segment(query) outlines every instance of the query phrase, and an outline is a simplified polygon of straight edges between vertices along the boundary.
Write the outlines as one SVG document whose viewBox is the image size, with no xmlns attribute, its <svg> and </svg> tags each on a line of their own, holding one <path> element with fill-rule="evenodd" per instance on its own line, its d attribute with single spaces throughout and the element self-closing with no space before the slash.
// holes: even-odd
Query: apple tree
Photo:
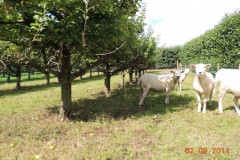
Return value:
<svg viewBox="0 0 240 160">
<path fill-rule="evenodd" d="M 83 74 L 88 70 L 100 64 L 102 59 L 97 57 L 97 54 L 102 54 L 120 50 L 120 47 L 126 40 L 124 36 L 130 25 L 124 25 L 135 16 L 141 6 L 141 0 L 100 0 L 58 0 L 54 1 L 44 0 L 37 0 L 33 1 L 27 0 L 1 0 L 0 13 L 0 40 L 8 41 L 25 48 L 25 51 L 22 53 L 29 62 L 37 68 L 42 68 L 48 72 L 57 76 L 61 85 L 61 94 L 60 117 L 72 117 L 71 89 L 73 80 Z M 45 52 L 47 59 L 45 63 L 38 60 L 43 57 L 42 49 L 52 50 L 54 52 Z M 83 57 L 90 60 L 81 65 L 72 62 L 78 60 L 81 62 Z M 100 42 L 105 42 L 102 46 Z"/>
</svg>

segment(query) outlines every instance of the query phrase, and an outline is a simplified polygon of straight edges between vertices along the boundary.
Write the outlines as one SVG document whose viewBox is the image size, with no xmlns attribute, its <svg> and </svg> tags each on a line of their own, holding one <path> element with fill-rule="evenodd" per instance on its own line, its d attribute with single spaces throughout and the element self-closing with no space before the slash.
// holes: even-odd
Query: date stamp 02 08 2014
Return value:
<svg viewBox="0 0 240 160">
<path fill-rule="evenodd" d="M 197 151 L 198 154 L 228 154 L 230 153 L 230 149 L 228 148 L 214 148 L 210 149 L 202 147 L 198 148 Z M 196 153 L 196 149 L 195 151 L 194 148 L 185 148 L 184 151 L 185 153 L 191 155 L 191 154 L 195 154 Z"/>
</svg>

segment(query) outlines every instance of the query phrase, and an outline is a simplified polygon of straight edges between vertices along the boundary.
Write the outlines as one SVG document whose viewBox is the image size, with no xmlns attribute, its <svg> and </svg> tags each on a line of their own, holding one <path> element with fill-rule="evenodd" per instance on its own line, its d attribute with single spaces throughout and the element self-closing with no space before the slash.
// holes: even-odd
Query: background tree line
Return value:
<svg viewBox="0 0 240 160">
<path fill-rule="evenodd" d="M 203 34 L 198 37 L 194 38 L 186 43 L 182 46 L 175 46 L 167 47 L 163 46 L 158 48 L 159 50 L 159 58 L 157 62 L 158 68 L 177 68 L 177 61 L 183 65 L 183 67 L 187 66 L 193 63 L 210 63 L 213 65 L 210 69 L 211 72 L 216 72 L 218 64 L 220 64 L 220 68 L 238 68 L 240 60 L 240 11 L 237 10 L 232 13 L 227 13 L 213 29 L 208 30 Z"/>
<path fill-rule="evenodd" d="M 210 63 L 215 67 L 211 69 L 216 70 L 218 63 L 220 63 L 221 68 L 238 68 L 240 56 L 240 12 L 239 10 L 230 14 L 226 14 L 222 19 L 219 24 L 212 29 L 207 31 L 200 36 L 191 40 L 185 44 L 183 46 L 180 53 L 179 52 L 179 57 L 182 63 L 190 64 L 191 63 L 200 63 L 198 62 L 206 63 Z"/>
</svg>

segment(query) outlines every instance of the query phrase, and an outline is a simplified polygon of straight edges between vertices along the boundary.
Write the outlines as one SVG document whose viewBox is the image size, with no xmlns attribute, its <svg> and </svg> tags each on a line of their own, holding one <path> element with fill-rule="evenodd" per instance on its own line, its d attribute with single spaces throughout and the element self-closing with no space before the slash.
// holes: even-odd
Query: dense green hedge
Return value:
<svg viewBox="0 0 240 160">
<path fill-rule="evenodd" d="M 177 61 L 179 61 L 179 55 L 178 57 L 180 50 L 181 52 L 181 47 L 179 46 L 175 46 L 171 47 L 163 47 L 162 50 L 160 58 L 158 62 L 158 68 L 176 68 L 177 66 Z"/>
<path fill-rule="evenodd" d="M 231 14 L 226 14 L 219 24 L 212 29 L 207 31 L 202 35 L 198 37 L 193 39 L 185 44 L 179 54 L 179 57 L 182 63 L 190 64 L 191 63 L 211 63 L 215 69 L 219 62 L 221 68 L 238 68 L 239 61 L 240 57 L 240 11 L 236 11 Z"/>
</svg>

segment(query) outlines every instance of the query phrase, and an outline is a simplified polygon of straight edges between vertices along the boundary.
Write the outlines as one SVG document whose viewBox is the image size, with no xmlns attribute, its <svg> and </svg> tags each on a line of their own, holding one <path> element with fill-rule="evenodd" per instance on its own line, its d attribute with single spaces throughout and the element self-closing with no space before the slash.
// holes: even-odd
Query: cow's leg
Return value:
<svg viewBox="0 0 240 160">
<path fill-rule="evenodd" d="M 166 96 L 165 103 L 168 104 L 169 104 L 169 91 L 166 91 Z"/>
<path fill-rule="evenodd" d="M 217 93 L 216 92 L 216 84 L 217 86 L 216 82 L 214 85 L 213 94 Z"/>
<path fill-rule="evenodd" d="M 201 108 L 202 106 L 201 101 L 202 97 L 201 99 L 201 94 L 199 94 L 196 92 L 197 99 L 198 103 L 198 107 L 197 112 L 201 112 Z"/>
<path fill-rule="evenodd" d="M 180 90 L 180 82 L 178 80 L 178 86 L 177 90 Z"/>
<path fill-rule="evenodd" d="M 212 106 L 212 93 L 214 92 L 212 92 L 209 97 L 209 105 Z"/>
<path fill-rule="evenodd" d="M 237 113 L 240 117 L 240 107 L 239 109 L 238 101 L 239 97 L 235 96 L 234 95 L 233 102 Z"/>
<path fill-rule="evenodd" d="M 140 90 L 139 99 L 140 101 L 143 93 L 143 90 L 140 86 Z"/>
<path fill-rule="evenodd" d="M 146 89 L 143 89 L 143 92 L 140 99 L 139 106 L 141 106 L 145 97 L 147 94 L 149 89 L 148 88 L 144 88 Z"/>
<path fill-rule="evenodd" d="M 227 92 L 227 90 L 223 89 L 222 90 L 220 85 L 220 90 L 218 98 L 218 104 L 219 112 L 222 113 L 223 113 L 222 101 L 225 96 Z"/>
<path fill-rule="evenodd" d="M 201 112 L 206 113 L 206 109 L 207 101 L 209 97 L 209 95 L 205 95 L 204 101 L 202 102 L 204 102 L 203 107 L 203 111 Z M 210 97 L 210 99 L 211 99 L 211 98 Z"/>
</svg>

